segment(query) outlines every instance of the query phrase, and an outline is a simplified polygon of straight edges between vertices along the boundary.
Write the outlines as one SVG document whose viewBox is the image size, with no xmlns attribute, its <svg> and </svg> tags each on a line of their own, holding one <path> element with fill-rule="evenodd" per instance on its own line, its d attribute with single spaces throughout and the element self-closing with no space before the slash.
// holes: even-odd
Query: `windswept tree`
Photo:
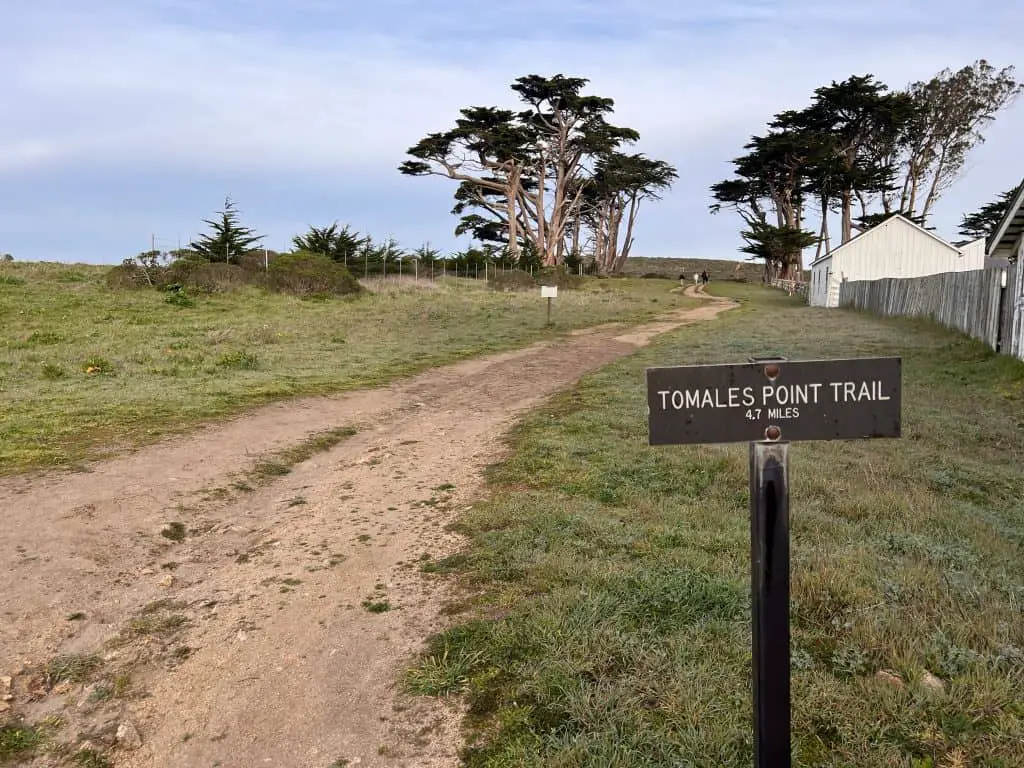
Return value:
<svg viewBox="0 0 1024 768">
<path fill-rule="evenodd" d="M 620 271 L 631 250 L 634 239 L 634 229 L 641 202 L 646 199 L 660 199 L 660 192 L 669 188 L 678 175 L 672 166 L 662 161 L 650 159 L 640 154 L 609 153 L 597 162 L 591 183 L 584 187 L 586 194 L 576 224 L 588 222 L 593 234 L 593 256 L 597 270 L 604 274 L 613 274 Z M 578 242 L 579 236 L 576 232 L 572 241 Z"/>
<path fill-rule="evenodd" d="M 640 138 L 635 130 L 612 125 L 607 119 L 614 107 L 612 99 L 581 94 L 588 80 L 574 77 L 530 75 L 518 78 L 511 87 L 526 108 L 517 112 L 493 107 L 472 107 L 463 109 L 454 129 L 426 137 L 408 151 L 413 158 L 398 168 L 407 175 L 438 175 L 458 181 L 453 212 L 461 217 L 456 234 L 468 233 L 485 243 L 505 244 L 511 261 L 521 262 L 521 251 L 538 254 L 543 265 L 560 265 L 579 250 L 583 222 L 594 220 L 583 215 L 582 208 L 602 162 L 606 163 L 622 147 Z M 652 177 L 634 192 L 622 189 L 633 209 L 633 225 L 640 200 L 664 186 Z"/>
<path fill-rule="evenodd" d="M 203 220 L 212 230 L 209 234 L 200 235 L 197 240 L 190 243 L 189 249 L 201 258 L 214 262 L 219 261 L 230 263 L 237 263 L 245 253 L 257 246 L 265 237 L 255 234 L 253 229 L 240 225 L 239 213 L 235 208 L 233 201 L 227 196 L 219 219 Z"/>
<path fill-rule="evenodd" d="M 841 214 L 841 243 L 851 239 L 855 225 L 862 231 L 898 213 L 924 227 L 936 201 L 958 176 L 971 149 L 983 140 L 981 130 L 1022 91 L 1010 67 L 998 70 L 981 60 L 956 72 L 944 70 L 929 81 L 916 83 L 896 93 L 870 75 L 855 76 L 816 89 L 808 107 L 775 115 L 765 136 L 755 136 L 745 147 L 748 154 L 734 160 L 735 177 L 712 186 L 712 214 L 725 206 L 740 212 L 745 223 L 743 251 L 779 266 L 783 274 L 800 263 L 801 249 L 816 242 L 819 254 L 829 247 L 829 217 L 834 211 Z M 806 201 L 813 201 L 821 219 L 817 237 L 809 238 L 803 229 Z M 993 210 L 984 208 L 977 216 L 990 216 Z M 859 204 L 859 216 L 854 215 L 854 205 Z"/>
<path fill-rule="evenodd" d="M 806 175 L 812 153 L 807 134 L 803 130 L 790 125 L 789 116 L 783 115 L 776 120 L 775 129 L 765 136 L 752 138 L 745 147 L 749 153 L 733 160 L 735 177 L 713 185 L 711 189 L 715 202 L 710 207 L 712 214 L 729 207 L 740 214 L 747 227 L 740 233 L 746 245 L 740 249 L 754 258 L 764 259 L 767 278 L 773 276 L 789 277 L 800 267 L 802 249 L 815 241 L 814 235 L 802 229 L 802 212 Z"/>
<path fill-rule="evenodd" d="M 810 191 L 820 199 L 824 196 L 834 199 L 841 215 L 841 242 L 845 243 L 852 237 L 854 200 L 860 200 L 862 216 L 868 216 L 868 200 L 882 196 L 892 188 L 895 171 L 892 157 L 884 148 L 900 134 L 911 113 L 909 100 L 905 95 L 888 93 L 888 87 L 870 75 L 856 76 L 816 89 L 811 106 L 797 114 L 795 120 L 806 130 L 813 149 L 813 160 L 807 172 Z"/>
<path fill-rule="evenodd" d="M 403 162 L 399 167 L 401 173 L 414 176 L 439 175 L 461 182 L 460 191 L 466 200 L 485 208 L 502 223 L 507 232 L 508 247 L 515 254 L 519 242 L 517 205 L 522 191 L 521 179 L 530 143 L 536 139 L 533 133 L 517 121 L 515 112 L 494 107 L 470 107 L 460 110 L 462 117 L 456 120 L 456 127 L 446 132 L 430 134 L 407 151 L 414 159 Z"/>
<path fill-rule="evenodd" d="M 1000 194 L 996 200 L 983 206 L 977 211 L 963 216 L 959 227 L 959 235 L 972 238 L 987 237 L 999 225 L 1016 196 L 1024 185 L 1024 181 L 1011 189 Z"/>
<path fill-rule="evenodd" d="M 1010 66 L 998 70 L 982 59 L 957 71 L 946 69 L 929 80 L 912 83 L 905 91 L 914 104 L 914 114 L 900 137 L 897 154 L 902 174 L 902 183 L 892 197 L 898 200 L 899 208 L 926 220 L 936 202 L 960 175 L 968 155 L 975 147 L 984 142 L 983 129 L 994 121 L 998 113 L 1010 105 L 1024 88 L 1014 77 L 1014 67 Z"/>
</svg>

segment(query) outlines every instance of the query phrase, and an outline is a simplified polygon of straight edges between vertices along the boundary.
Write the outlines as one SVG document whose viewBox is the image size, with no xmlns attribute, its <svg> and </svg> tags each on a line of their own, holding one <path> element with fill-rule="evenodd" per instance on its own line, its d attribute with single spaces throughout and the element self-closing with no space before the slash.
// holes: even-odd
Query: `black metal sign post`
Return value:
<svg viewBox="0 0 1024 768">
<path fill-rule="evenodd" d="M 790 361 L 781 357 L 751 357 L 747 364 L 648 368 L 649 444 L 654 445 L 750 442 L 751 583 L 752 589 L 752 673 L 755 768 L 791 768 L 790 702 L 789 545 L 789 508 L 788 441 L 901 437 L 901 358 L 869 358 L 823 361 Z"/>
</svg>

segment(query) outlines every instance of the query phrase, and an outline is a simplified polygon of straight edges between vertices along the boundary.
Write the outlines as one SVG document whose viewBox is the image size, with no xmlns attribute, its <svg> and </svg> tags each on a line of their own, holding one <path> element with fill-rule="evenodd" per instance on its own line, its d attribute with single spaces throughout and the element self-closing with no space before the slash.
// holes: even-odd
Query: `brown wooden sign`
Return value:
<svg viewBox="0 0 1024 768">
<path fill-rule="evenodd" d="M 736 364 L 673 366 L 647 369 L 649 424 L 649 445 L 714 444 L 771 440 L 776 441 L 836 440 L 901 437 L 901 357 L 804 361 L 785 360 Z"/>
</svg>

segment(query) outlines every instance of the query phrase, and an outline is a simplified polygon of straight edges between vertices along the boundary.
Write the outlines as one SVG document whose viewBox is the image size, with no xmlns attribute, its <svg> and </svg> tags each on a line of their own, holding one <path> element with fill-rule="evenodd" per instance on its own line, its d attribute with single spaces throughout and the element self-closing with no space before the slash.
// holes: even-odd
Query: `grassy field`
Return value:
<svg viewBox="0 0 1024 768">
<path fill-rule="evenodd" d="M 707 270 L 712 281 L 730 280 L 739 276 L 752 283 L 759 283 L 763 272 L 763 263 L 748 261 L 705 259 L 689 259 L 630 257 L 626 262 L 623 271 L 626 276 L 639 277 L 650 274 L 659 275 L 667 279 L 678 280 L 679 274 L 687 274 L 692 280 L 692 275 Z M 740 268 L 737 274 L 737 264 Z"/>
<path fill-rule="evenodd" d="M 408 673 L 411 690 L 432 696 L 460 692 L 468 698 L 471 743 L 465 755 L 469 766 L 735 767 L 752 765 L 750 670 L 748 465 L 746 446 L 647 447 L 644 366 L 688 362 L 733 362 L 765 351 L 800 358 L 900 354 L 904 360 L 904 437 L 899 440 L 793 444 L 792 467 L 793 764 L 800 766 L 904 766 L 911 768 L 1023 766 L 1024 756 L 1024 365 L 925 323 L 877 319 L 844 311 L 812 309 L 758 286 L 718 285 L 743 305 L 713 322 L 680 329 L 634 356 L 595 373 L 524 423 L 511 438 L 511 456 L 491 472 L 492 499 L 464 513 L 457 527 L 471 538 L 466 552 L 423 566 L 428 573 L 457 574 L 466 596 L 451 607 L 455 625 L 431 640 L 428 654 Z"/>
<path fill-rule="evenodd" d="M 579 327 L 617 320 L 637 320 L 696 302 L 668 292 L 674 284 L 648 280 L 592 280 L 580 291 L 563 291 L 555 302 L 552 328 L 545 328 L 545 306 L 538 294 L 505 294 L 489 291 L 483 281 L 449 280 L 431 288 L 392 287 L 351 300 L 310 301 L 250 288 L 233 293 L 196 298 L 193 307 L 168 304 L 168 295 L 151 290 L 116 291 L 106 288 L 103 267 L 18 263 L 0 266 L 0 322 L 4 323 L 0 352 L 0 475 L 39 467 L 67 465 L 116 452 L 208 419 L 238 412 L 245 407 L 293 395 L 323 393 L 376 384 L 435 365 L 528 343 Z"/>
</svg>

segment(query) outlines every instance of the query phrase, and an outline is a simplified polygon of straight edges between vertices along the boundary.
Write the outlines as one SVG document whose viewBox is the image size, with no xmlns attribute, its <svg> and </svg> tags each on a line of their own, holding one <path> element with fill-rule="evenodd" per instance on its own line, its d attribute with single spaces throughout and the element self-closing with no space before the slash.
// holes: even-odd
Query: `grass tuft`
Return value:
<svg viewBox="0 0 1024 768">
<path fill-rule="evenodd" d="M 83 654 L 60 655 L 47 662 L 45 671 L 47 686 L 51 687 L 63 682 L 81 683 L 89 680 L 103 667 L 103 660 L 99 656 Z"/>
<path fill-rule="evenodd" d="M 161 536 L 175 542 L 180 542 L 185 540 L 187 533 L 186 527 L 183 523 L 175 521 L 167 524 L 165 528 L 161 530 Z"/>
<path fill-rule="evenodd" d="M 28 756 L 43 744 L 45 738 L 43 732 L 33 726 L 25 725 L 0 725 L 0 765 L 8 761 Z"/>
</svg>

